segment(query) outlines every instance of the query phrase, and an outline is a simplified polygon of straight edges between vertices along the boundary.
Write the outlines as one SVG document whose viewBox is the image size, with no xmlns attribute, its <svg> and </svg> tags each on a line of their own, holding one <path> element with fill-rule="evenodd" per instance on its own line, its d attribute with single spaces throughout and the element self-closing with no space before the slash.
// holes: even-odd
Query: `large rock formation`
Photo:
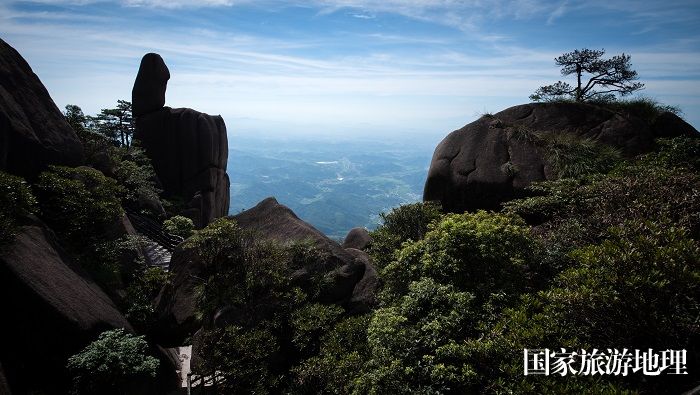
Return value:
<svg viewBox="0 0 700 395">
<path fill-rule="evenodd" d="M 697 130 L 672 113 L 663 113 L 651 123 L 633 115 L 619 113 L 594 105 L 570 103 L 532 103 L 509 108 L 492 116 L 485 116 L 449 134 L 435 149 L 424 190 L 424 201 L 440 201 L 446 210 L 457 212 L 480 209 L 497 209 L 501 203 L 521 195 L 524 189 L 533 182 L 553 179 L 557 176 L 545 158 L 544 149 L 527 135 L 534 133 L 562 133 L 582 138 L 586 138 L 615 147 L 625 156 L 630 157 L 651 150 L 656 137 L 698 136 Z"/>
<path fill-rule="evenodd" d="M 11 395 L 11 391 L 3 370 L 1 363 L 0 366 L 0 394 L 9 395 Z"/>
<path fill-rule="evenodd" d="M 164 107 L 165 103 L 165 95 L 167 87 L 167 83 L 170 78 L 169 70 L 160 55 L 153 53 L 148 53 L 142 59 L 132 91 L 132 112 L 135 117 L 158 111 Z"/>
<path fill-rule="evenodd" d="M 182 198 L 186 208 L 182 214 L 191 218 L 197 227 L 203 227 L 216 218 L 227 215 L 229 206 L 230 183 L 226 170 L 228 154 L 228 144 L 225 124 L 221 116 L 212 116 L 188 108 L 174 109 L 164 106 L 166 85 L 170 75 L 167 67 L 160 56 L 156 54 L 146 54 L 143 59 L 132 91 L 133 113 L 136 120 L 135 138 L 139 140 L 151 159 L 157 175 L 163 187 L 165 196 Z"/>
<path fill-rule="evenodd" d="M 79 165 L 82 160 L 83 150 L 80 140 L 66 121 L 42 83 L 19 53 L 4 41 L 0 39 L 0 170 L 32 179 L 49 164 Z"/>
<path fill-rule="evenodd" d="M 360 250 L 363 250 L 370 246 L 372 239 L 367 229 L 363 227 L 357 227 L 350 230 L 346 236 L 343 243 L 343 248 L 352 248 Z"/>
<path fill-rule="evenodd" d="M 11 388 L 19 393 L 40 388 L 60 393 L 63 386 L 68 384 L 64 380 L 67 375 L 65 369 L 66 359 L 96 338 L 101 331 L 114 328 L 131 328 L 130 324 L 100 287 L 65 255 L 52 232 L 36 219 L 31 219 L 28 224 L 20 227 L 14 240 L 9 246 L 5 246 L 0 257 L 0 300 L 7 302 L 3 304 L 3 323 L 0 327 L 0 336 L 3 340 L 0 349 L 0 359 Z"/>
<path fill-rule="evenodd" d="M 351 248 L 345 249 L 299 218 L 288 208 L 280 204 L 273 198 L 267 198 L 251 209 L 232 217 L 242 229 L 255 232 L 257 237 L 282 244 L 289 244 L 297 242 L 310 243 L 326 257 L 321 271 L 324 286 L 319 295 L 319 301 L 326 303 L 333 303 L 345 306 L 351 312 L 366 312 L 373 303 L 378 283 L 377 275 L 366 253 Z M 157 302 L 159 319 L 153 334 L 163 344 L 170 346 L 181 346 L 185 338 L 192 336 L 203 324 L 197 320 L 195 290 L 206 269 L 196 258 L 196 252 L 179 247 L 175 252 L 171 261 L 171 271 L 175 276 L 171 285 L 165 287 L 161 293 Z M 319 268 L 315 267 L 298 269 L 292 276 L 292 280 L 303 287 L 306 281 L 313 275 L 318 275 Z M 222 315 L 218 320 L 227 320 Z"/>
</svg>

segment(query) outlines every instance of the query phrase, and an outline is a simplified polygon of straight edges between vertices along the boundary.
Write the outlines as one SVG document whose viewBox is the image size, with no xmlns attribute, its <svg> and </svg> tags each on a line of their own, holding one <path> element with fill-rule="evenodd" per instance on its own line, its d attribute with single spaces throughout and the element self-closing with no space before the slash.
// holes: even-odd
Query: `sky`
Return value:
<svg viewBox="0 0 700 395">
<path fill-rule="evenodd" d="M 148 52 L 160 53 L 171 71 L 165 105 L 190 108 L 224 117 L 230 134 L 285 136 L 309 135 L 337 138 L 441 137 L 488 112 L 492 113 L 529 101 L 528 96 L 539 87 L 563 79 L 553 59 L 565 52 L 583 48 L 605 49 L 607 57 L 627 53 L 645 88 L 640 94 L 682 109 L 685 119 L 700 130 L 700 1 L 605 0 L 563 1 L 525 0 L 311 0 L 295 2 L 275 0 L 51 0 L 22 1 L 0 0 L 0 37 L 24 55 L 59 107 L 76 103 L 89 115 L 114 106 L 118 99 L 129 99 L 141 57 Z"/>
</svg>

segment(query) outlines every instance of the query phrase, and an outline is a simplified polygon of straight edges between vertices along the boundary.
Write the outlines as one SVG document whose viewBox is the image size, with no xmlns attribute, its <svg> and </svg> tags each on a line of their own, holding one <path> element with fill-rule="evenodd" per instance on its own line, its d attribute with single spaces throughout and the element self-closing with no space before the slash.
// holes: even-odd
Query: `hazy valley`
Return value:
<svg viewBox="0 0 700 395">
<path fill-rule="evenodd" d="M 274 196 L 280 203 L 289 207 L 300 217 L 333 239 L 342 239 L 350 228 L 361 226 L 373 229 L 378 224 L 379 214 L 399 205 L 420 201 L 427 172 L 435 143 L 396 144 L 362 140 L 342 142 L 308 138 L 303 139 L 261 138 L 242 136 L 232 136 L 229 143 L 228 172 L 231 178 L 231 192 L 230 215 L 254 206 L 265 197 Z"/>
</svg>

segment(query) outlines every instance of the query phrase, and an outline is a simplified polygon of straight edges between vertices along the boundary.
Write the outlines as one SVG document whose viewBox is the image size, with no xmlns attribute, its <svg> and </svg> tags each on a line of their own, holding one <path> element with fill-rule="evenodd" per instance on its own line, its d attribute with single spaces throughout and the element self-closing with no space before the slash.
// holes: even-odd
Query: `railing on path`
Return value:
<svg viewBox="0 0 700 395">
<path fill-rule="evenodd" d="M 187 374 L 187 395 L 196 395 L 217 394 L 219 389 L 218 386 L 223 380 L 223 378 L 219 371 L 211 375 L 199 375 L 191 372 Z"/>
<path fill-rule="evenodd" d="M 132 210 L 127 209 L 126 212 L 132 224 L 137 232 L 147 237 L 172 253 L 176 248 L 184 239 L 179 236 L 167 233 L 162 229 L 162 225 L 156 221 L 150 218 L 140 214 Z"/>
</svg>

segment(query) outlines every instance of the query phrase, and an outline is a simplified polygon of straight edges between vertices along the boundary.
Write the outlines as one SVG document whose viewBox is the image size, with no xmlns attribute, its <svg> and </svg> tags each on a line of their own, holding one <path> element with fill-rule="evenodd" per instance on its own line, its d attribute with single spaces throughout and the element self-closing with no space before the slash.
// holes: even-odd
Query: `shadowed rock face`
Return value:
<svg viewBox="0 0 700 395">
<path fill-rule="evenodd" d="M 170 75 L 167 67 L 159 55 L 150 53 L 144 56 L 132 91 L 133 114 L 136 119 L 135 138 L 139 140 L 150 158 L 167 197 L 178 197 L 184 200 L 185 209 L 182 214 L 191 218 L 197 227 L 204 227 L 216 218 L 227 215 L 229 206 L 229 180 L 226 170 L 228 151 L 226 127 L 221 116 L 213 116 L 186 108 L 175 109 L 164 107 L 166 86 Z"/>
<path fill-rule="evenodd" d="M 242 229 L 255 232 L 257 237 L 285 245 L 300 242 L 310 243 L 326 256 L 322 268 L 302 268 L 292 274 L 292 280 L 303 288 L 306 280 L 313 274 L 323 273 L 325 284 L 319 296 L 319 301 L 325 303 L 333 303 L 345 306 L 349 312 L 366 312 L 375 302 L 375 295 L 378 284 L 377 275 L 366 253 L 351 248 L 345 249 L 299 218 L 288 208 L 280 204 L 273 198 L 267 198 L 251 209 L 232 217 Z M 181 345 L 184 339 L 194 334 L 203 324 L 196 319 L 196 304 L 195 289 L 201 279 L 209 275 L 202 263 L 197 261 L 197 252 L 179 247 L 175 252 L 171 261 L 171 271 L 175 276 L 171 284 L 165 287 L 159 296 L 157 303 L 158 322 L 154 329 L 153 335 L 160 342 L 169 346 Z M 220 323 L 236 320 L 241 313 L 237 310 L 221 305 L 222 310 L 215 320 Z M 264 303 L 260 303 L 260 313 L 264 314 Z"/>
<path fill-rule="evenodd" d="M 360 250 L 364 250 L 366 248 L 372 243 L 372 239 L 367 229 L 363 227 L 357 227 L 350 230 L 346 236 L 343 243 L 343 248 L 352 248 Z"/>
<path fill-rule="evenodd" d="M 57 164 L 74 166 L 80 164 L 83 158 L 83 148 L 79 139 L 51 98 L 42 83 L 19 53 L 0 38 L 0 169 L 33 180 L 48 164 Z"/>
<path fill-rule="evenodd" d="M 226 169 L 228 154 L 228 147 L 226 129 L 223 119 L 219 116 L 211 116 L 188 108 L 174 109 L 166 108 L 138 117 L 136 124 L 136 138 L 140 140 L 152 162 L 166 196 L 179 196 L 184 200 L 186 208 L 183 214 L 193 219 L 196 226 L 203 227 L 217 218 L 227 215 L 229 206 L 229 193 L 230 184 Z"/>
<path fill-rule="evenodd" d="M 534 142 L 517 136 L 519 130 L 571 134 L 581 138 L 590 138 L 617 148 L 625 156 L 629 157 L 652 150 L 656 137 L 698 136 L 697 130 L 672 113 L 664 113 L 651 124 L 637 117 L 618 113 L 592 105 L 571 103 L 533 103 L 509 108 L 492 116 L 485 116 L 451 133 L 440 142 L 434 152 L 424 190 L 423 201 L 440 201 L 447 211 L 460 212 L 481 209 L 498 209 L 502 202 L 522 196 L 524 188 L 536 181 L 556 179 L 555 173 L 545 159 L 543 149 Z M 515 168 L 518 172 L 510 172 L 507 168 Z"/>
<path fill-rule="evenodd" d="M 20 228 L 13 242 L 4 248 L 0 256 L 0 298 L 8 303 L 3 304 L 3 323 L 0 327 L 0 335 L 4 339 L 0 358 L 11 387 L 20 393 L 32 388 L 45 388 L 51 393 L 61 393 L 61 386 L 69 384 L 63 381 L 67 375 L 65 369 L 66 359 L 94 340 L 101 331 L 116 328 L 125 328 L 131 332 L 131 326 L 103 290 L 84 272 L 67 258 L 52 232 L 34 218 L 30 223 Z"/>
<path fill-rule="evenodd" d="M 153 53 L 148 53 L 142 59 L 139 69 L 132 91 L 132 108 L 133 116 L 135 117 L 160 110 L 165 105 L 165 93 L 170 75 L 169 70 L 160 55 Z"/>
<path fill-rule="evenodd" d="M 3 394 L 7 395 L 11 395 L 11 392 L 1 364 L 0 365 L 0 393 Z"/>
</svg>

